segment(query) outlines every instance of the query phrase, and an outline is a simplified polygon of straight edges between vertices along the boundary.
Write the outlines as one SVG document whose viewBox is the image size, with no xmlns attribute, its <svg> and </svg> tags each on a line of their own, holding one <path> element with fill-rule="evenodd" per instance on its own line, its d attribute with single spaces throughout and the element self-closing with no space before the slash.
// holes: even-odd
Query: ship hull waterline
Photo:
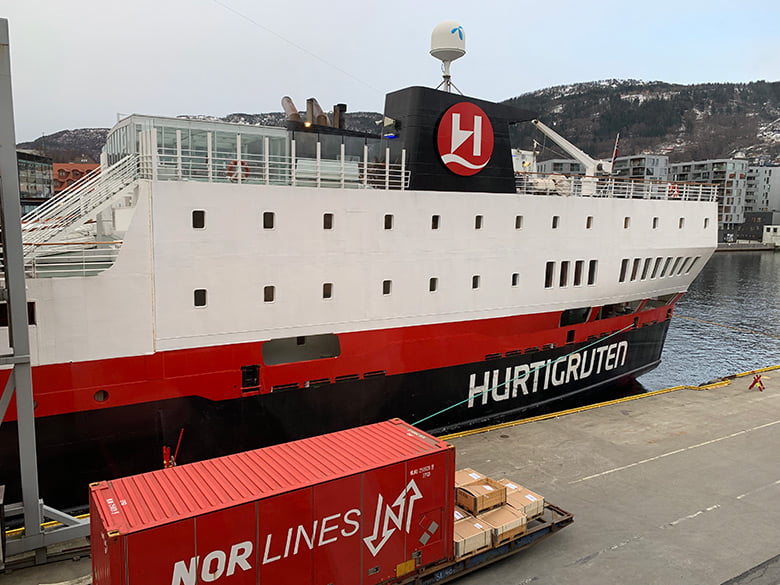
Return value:
<svg viewBox="0 0 780 585">
<path fill-rule="evenodd" d="M 178 463 L 187 463 L 398 417 L 438 435 L 534 414 L 534 410 L 578 395 L 591 402 L 613 397 L 610 393 L 658 365 L 669 324 L 668 320 L 621 332 L 594 342 L 579 343 L 478 362 L 403 374 L 342 381 L 314 387 L 285 390 L 217 402 L 194 396 L 36 418 L 40 493 L 46 504 L 73 510 L 86 503 L 88 483 L 162 468 L 162 445 L 175 448 L 180 432 L 184 429 Z M 3 462 L 3 481 L 7 484 L 6 501 L 17 501 L 20 495 L 16 422 L 5 422 L 0 429 L 0 457 Z"/>
</svg>

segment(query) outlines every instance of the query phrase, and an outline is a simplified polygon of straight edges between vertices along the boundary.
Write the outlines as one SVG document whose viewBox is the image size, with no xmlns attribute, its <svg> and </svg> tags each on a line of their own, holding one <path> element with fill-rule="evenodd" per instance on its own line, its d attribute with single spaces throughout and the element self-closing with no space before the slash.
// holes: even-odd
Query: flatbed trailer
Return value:
<svg viewBox="0 0 780 585">
<path fill-rule="evenodd" d="M 436 567 L 426 569 L 411 578 L 407 578 L 397 581 L 398 585 L 429 585 L 447 583 L 491 564 L 509 557 L 523 550 L 572 523 L 574 519 L 574 515 L 548 502 L 545 505 L 543 515 L 529 521 L 527 531 L 513 539 L 494 547 L 478 551 L 461 558 Z"/>
</svg>

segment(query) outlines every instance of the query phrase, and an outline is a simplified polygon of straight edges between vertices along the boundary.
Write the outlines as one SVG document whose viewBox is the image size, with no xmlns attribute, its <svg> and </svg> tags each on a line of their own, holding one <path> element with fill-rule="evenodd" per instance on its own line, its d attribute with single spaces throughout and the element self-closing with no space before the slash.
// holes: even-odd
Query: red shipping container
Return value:
<svg viewBox="0 0 780 585">
<path fill-rule="evenodd" d="M 455 448 L 397 419 L 280 445 L 92 485 L 90 489 L 91 534 L 93 585 L 199 585 L 216 581 L 219 585 L 257 584 L 379 584 L 453 557 L 453 525 Z"/>
</svg>

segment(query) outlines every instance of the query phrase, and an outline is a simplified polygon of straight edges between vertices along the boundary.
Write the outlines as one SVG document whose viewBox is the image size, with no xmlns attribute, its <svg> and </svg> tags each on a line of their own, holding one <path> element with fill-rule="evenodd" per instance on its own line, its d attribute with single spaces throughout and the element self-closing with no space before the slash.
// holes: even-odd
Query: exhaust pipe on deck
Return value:
<svg viewBox="0 0 780 585">
<path fill-rule="evenodd" d="M 294 121 L 299 122 L 301 121 L 301 117 L 299 112 L 291 98 L 288 96 L 284 96 L 281 101 L 281 104 L 284 112 L 285 112 L 287 121 Z"/>
</svg>

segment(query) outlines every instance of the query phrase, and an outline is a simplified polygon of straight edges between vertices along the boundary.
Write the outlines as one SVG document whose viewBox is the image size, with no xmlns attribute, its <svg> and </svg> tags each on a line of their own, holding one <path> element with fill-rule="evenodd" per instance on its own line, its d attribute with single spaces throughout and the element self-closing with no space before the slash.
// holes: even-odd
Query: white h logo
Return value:
<svg viewBox="0 0 780 585">
<path fill-rule="evenodd" d="M 473 135 L 473 156 L 477 157 L 481 156 L 482 129 L 482 116 L 474 115 L 474 130 L 462 130 L 460 124 L 460 113 L 452 113 L 451 154 L 467 140 Z"/>
</svg>

